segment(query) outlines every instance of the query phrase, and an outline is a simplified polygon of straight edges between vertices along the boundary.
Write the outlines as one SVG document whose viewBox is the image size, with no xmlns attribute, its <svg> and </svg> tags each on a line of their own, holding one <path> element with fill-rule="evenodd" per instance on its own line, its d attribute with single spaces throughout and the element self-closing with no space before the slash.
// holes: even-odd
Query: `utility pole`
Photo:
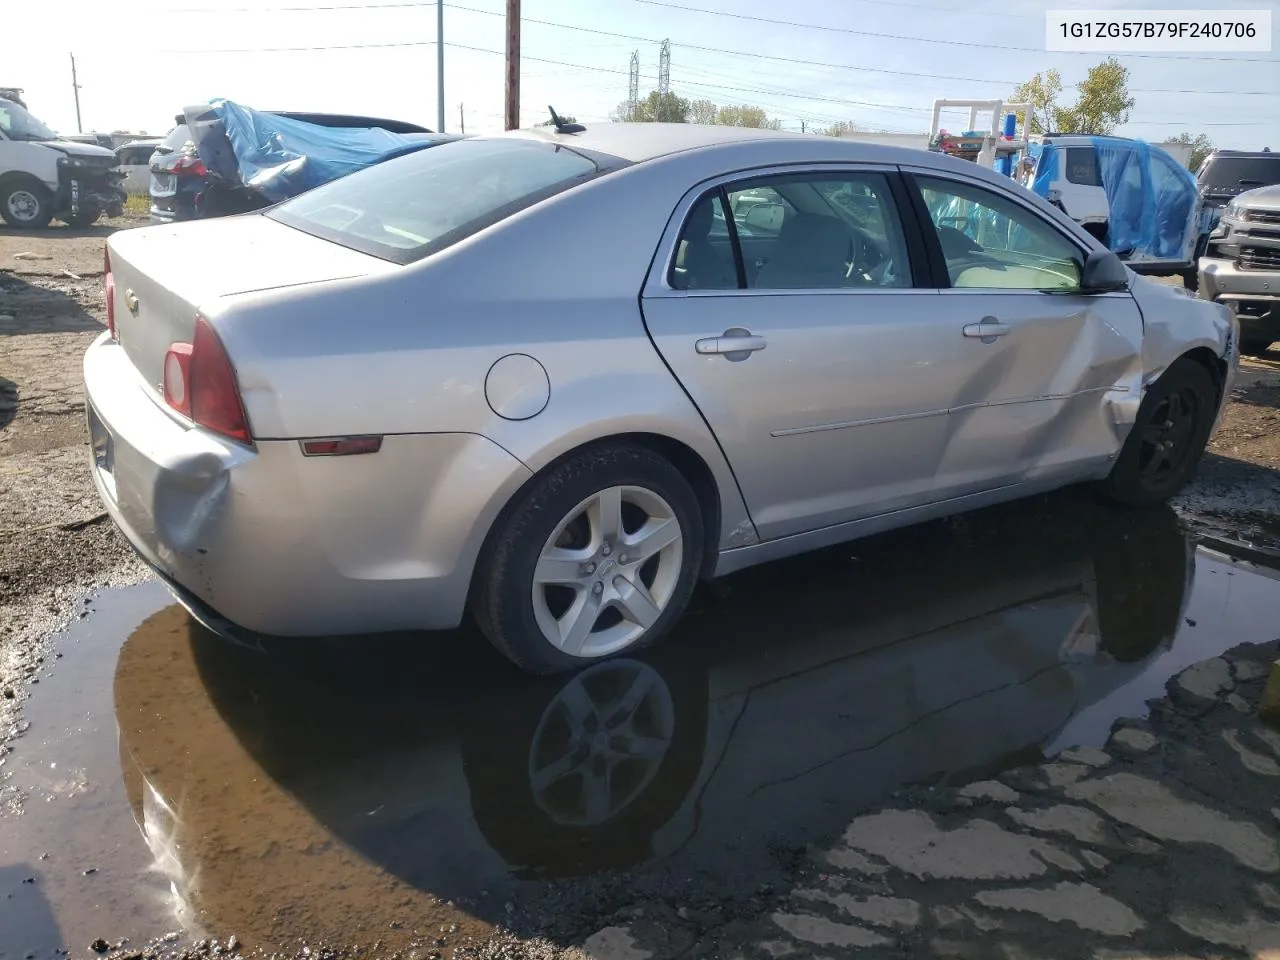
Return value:
<svg viewBox="0 0 1280 960">
<path fill-rule="evenodd" d="M 444 60 L 444 0 L 437 0 L 437 115 L 438 132 L 444 133 L 445 128 Z"/>
<path fill-rule="evenodd" d="M 460 102 L 459 107 L 460 130 L 461 134 L 465 135 L 465 123 L 464 104 Z"/>
<path fill-rule="evenodd" d="M 78 85 L 74 53 L 70 54 L 72 81 L 77 121 L 77 133 L 83 133 L 81 118 L 81 113 L 79 95 L 80 86 Z"/>
<path fill-rule="evenodd" d="M 806 123 L 807 122 L 803 119 L 800 120 L 801 130 L 802 134 L 807 132 Z"/>
<path fill-rule="evenodd" d="M 518 129 L 520 125 L 520 50 L 521 28 L 520 0 L 507 0 L 506 13 L 505 129 L 510 130 Z"/>
<path fill-rule="evenodd" d="M 639 51 L 635 50 L 631 53 L 629 72 L 628 101 L 628 114 L 627 118 L 630 122 L 635 120 L 639 94 Z"/>
<path fill-rule="evenodd" d="M 664 39 L 660 47 L 658 81 L 658 100 L 656 121 L 662 122 L 667 119 L 666 115 L 667 102 L 669 93 L 670 71 L 670 39 Z"/>
</svg>

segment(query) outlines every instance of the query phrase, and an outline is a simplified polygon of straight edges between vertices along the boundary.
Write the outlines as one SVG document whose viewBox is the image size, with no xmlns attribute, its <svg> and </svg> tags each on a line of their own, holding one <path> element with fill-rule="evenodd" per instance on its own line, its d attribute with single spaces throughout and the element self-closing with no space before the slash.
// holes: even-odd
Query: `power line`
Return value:
<svg viewBox="0 0 1280 960">
<path fill-rule="evenodd" d="M 907 113 L 931 113 L 931 109 L 821 96 L 800 91 L 790 94 L 759 88 L 710 84 L 683 80 L 681 86 L 752 95 L 777 96 L 817 103 L 825 103 Z M 328 50 L 375 49 L 393 47 L 415 47 L 434 46 L 436 41 L 402 41 L 404 42 L 290 47 L 262 47 L 174 50 L 160 50 L 159 53 L 175 54 L 286 52 Z M 592 65 L 580 64 L 554 59 L 522 55 L 523 60 L 587 71 L 629 77 L 629 71 Z M 505 56 L 503 51 L 446 41 L 443 46 L 489 55 Z M 1251 122 L 1234 123 L 1214 122 L 1214 126 L 1254 126 L 1267 124 Z M 1164 121 L 1132 121 L 1136 123 L 1167 123 Z M 655 81 L 656 77 L 644 76 L 646 80 Z M 1185 121 L 1166 121 L 1178 124 Z"/>
<path fill-rule="evenodd" d="M 967 47 L 1035 53 L 1044 56 L 1047 52 L 1042 49 L 980 42 L 916 37 L 868 31 L 836 26 L 812 24 L 691 6 L 662 0 L 630 0 L 634 2 L 659 7 L 776 25 L 884 39 Z M 1233 63 L 1276 63 L 1272 58 L 1261 58 L 1204 57 L 1177 55 L 1142 54 L 1125 54 L 1126 57 L 1160 60 L 1218 61 Z M 1060 53 L 1096 56 L 1096 51 L 1054 51 Z"/>
<path fill-rule="evenodd" d="M 1007 79 L 982 78 L 898 70 L 828 62 L 741 51 L 703 45 L 673 41 L 671 45 L 694 51 L 822 68 L 877 73 L 906 77 L 936 79 L 1015 86 L 1022 81 Z M 524 22 L 613 38 L 651 43 L 661 43 L 658 39 L 527 17 L 523 17 Z M 1224 90 L 1214 91 L 1132 88 L 1132 93 L 1167 93 L 1182 94 L 1203 93 L 1209 95 L 1253 95 L 1280 96 L 1280 90 L 1250 91 L 1236 91 Z M 503 13 L 455 3 L 445 3 L 446 8 L 489 16 L 502 17 Z"/>
<path fill-rule="evenodd" d="M 940 74 L 828 62 L 741 51 L 677 41 L 672 46 L 708 53 L 812 67 L 899 76 L 1012 86 L 1022 82 L 1017 80 Z M 907 37 L 825 25 L 809 24 L 683 5 L 659 0 L 632 0 L 636 2 L 705 14 L 801 28 L 844 33 L 880 38 L 1040 53 L 1039 49 L 976 42 Z M 197 8 L 169 8 L 167 12 L 184 13 L 232 12 L 294 12 L 381 9 L 411 9 L 436 6 L 434 0 L 427 2 L 348 4 L 266 7 Z M 522 16 L 523 22 L 623 40 L 660 43 L 658 39 Z M 1156 88 L 1131 88 L 1132 93 L 1201 94 L 1219 96 L 1280 96 L 1280 90 L 1239 91 Z M 1129 56 L 1165 60 L 1241 62 L 1275 62 L 1267 59 L 1253 58 L 1198 57 L 1125 54 Z M 447 7 L 461 11 L 496 17 L 505 17 L 505 12 L 482 9 L 455 3 L 445 3 Z M 899 3 L 895 0 L 853 0 L 859 2 L 910 7 L 941 12 L 960 12 L 942 8 Z M 318 49 L 349 49 L 366 45 L 347 46 L 262 48 L 266 53 Z M 238 52 L 233 50 L 211 50 L 208 52 Z"/>
</svg>

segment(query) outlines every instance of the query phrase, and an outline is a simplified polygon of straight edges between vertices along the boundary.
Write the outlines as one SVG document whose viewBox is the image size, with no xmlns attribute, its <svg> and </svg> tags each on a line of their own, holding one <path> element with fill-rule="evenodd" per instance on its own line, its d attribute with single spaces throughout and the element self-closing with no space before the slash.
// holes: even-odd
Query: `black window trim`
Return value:
<svg viewBox="0 0 1280 960">
<path fill-rule="evenodd" d="M 1090 253 L 1079 240 L 1033 206 L 1013 195 L 976 179 L 970 179 L 942 170 L 937 171 L 926 168 L 912 168 L 901 171 L 908 185 L 917 215 L 924 227 L 925 242 L 930 252 L 931 272 L 939 290 L 959 289 L 990 293 L 1041 293 L 1060 296 L 1067 290 L 1053 292 L 1014 288 L 956 288 L 952 286 L 937 231 L 923 199 L 919 178 L 947 181 L 986 191 L 1011 203 L 1046 224 L 1077 250 L 1082 266 Z"/>
</svg>

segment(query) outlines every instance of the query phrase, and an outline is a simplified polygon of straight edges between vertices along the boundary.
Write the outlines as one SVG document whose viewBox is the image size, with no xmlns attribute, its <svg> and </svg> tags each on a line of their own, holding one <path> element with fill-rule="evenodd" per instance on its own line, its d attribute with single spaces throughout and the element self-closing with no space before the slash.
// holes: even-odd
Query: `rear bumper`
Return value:
<svg viewBox="0 0 1280 960">
<path fill-rule="evenodd" d="M 85 354 L 86 407 L 94 453 L 90 469 L 107 512 L 142 558 L 161 575 L 196 618 L 222 635 L 312 636 L 455 627 L 462 620 L 473 568 L 483 537 L 500 507 L 530 473 L 518 460 L 485 438 L 470 434 L 434 434 L 387 437 L 380 453 L 353 457 L 303 457 L 295 440 L 263 441 L 249 449 L 179 421 L 160 405 L 119 346 L 102 335 Z"/>
</svg>

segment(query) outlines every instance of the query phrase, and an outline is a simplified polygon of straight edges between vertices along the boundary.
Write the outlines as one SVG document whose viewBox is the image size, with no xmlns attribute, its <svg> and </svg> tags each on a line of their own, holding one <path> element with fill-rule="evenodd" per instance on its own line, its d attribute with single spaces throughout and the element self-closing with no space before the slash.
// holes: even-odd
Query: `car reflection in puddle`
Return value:
<svg viewBox="0 0 1280 960">
<path fill-rule="evenodd" d="M 1073 717 L 1126 684 L 1174 642 L 1192 586 L 1196 554 L 1170 511 L 1117 511 L 1061 496 L 894 534 L 746 572 L 703 596 L 678 630 L 652 651 L 597 664 L 574 675 L 536 679 L 517 673 L 473 634 L 263 641 L 259 650 L 227 644 L 171 606 L 142 623 L 121 648 L 114 686 L 122 765 L 134 814 L 173 890 L 208 926 L 265 943 L 305 934 L 347 941 L 461 921 L 457 937 L 512 922 L 511 897 L 526 907 L 548 891 L 606 871 L 626 871 L 629 897 L 702 885 L 703 895 L 743 897 L 786 869 L 783 854 L 838 832 L 856 813 L 898 787 L 1035 761 Z"/>
</svg>

